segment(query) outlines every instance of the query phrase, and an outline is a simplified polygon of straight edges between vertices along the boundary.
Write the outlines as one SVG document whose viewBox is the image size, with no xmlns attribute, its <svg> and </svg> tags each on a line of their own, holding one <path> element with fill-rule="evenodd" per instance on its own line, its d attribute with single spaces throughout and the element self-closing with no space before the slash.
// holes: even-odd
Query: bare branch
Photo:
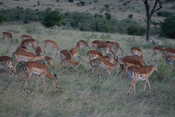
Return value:
<svg viewBox="0 0 175 117">
<path fill-rule="evenodd" d="M 152 16 L 156 12 L 162 8 L 162 4 L 160 0 L 155 0 L 154 5 L 150 13 L 150 16 Z M 158 6 L 158 7 L 157 6 Z M 156 7 L 157 7 L 157 8 Z"/>
</svg>

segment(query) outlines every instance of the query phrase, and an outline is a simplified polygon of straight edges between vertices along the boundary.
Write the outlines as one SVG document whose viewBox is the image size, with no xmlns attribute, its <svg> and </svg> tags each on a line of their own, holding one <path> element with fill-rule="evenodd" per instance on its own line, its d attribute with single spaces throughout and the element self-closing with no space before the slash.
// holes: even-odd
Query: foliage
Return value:
<svg viewBox="0 0 175 117">
<path fill-rule="evenodd" d="M 165 19 L 165 20 L 161 25 L 161 35 L 166 36 L 164 37 L 175 38 L 175 16 L 171 16 L 173 17 L 169 17 Z"/>
<path fill-rule="evenodd" d="M 166 17 L 170 17 L 175 15 L 174 13 L 167 11 L 161 11 L 156 14 L 159 16 Z"/>
<path fill-rule="evenodd" d="M 145 33 L 145 28 L 139 25 L 132 25 L 128 27 L 127 30 L 129 32 L 126 32 L 130 35 L 144 35 Z"/>
<path fill-rule="evenodd" d="M 2 10 L 0 10 L 0 15 L 8 21 L 16 21 L 25 23 L 29 23 L 33 21 L 37 21 L 41 22 L 44 26 L 49 27 L 51 27 L 55 25 L 59 26 L 63 26 L 66 28 L 77 29 L 83 31 L 87 31 L 106 32 L 113 33 L 117 32 L 132 35 L 143 35 L 145 31 L 143 27 L 131 18 L 129 18 L 122 20 L 118 20 L 113 18 L 110 13 L 105 13 L 104 15 L 98 14 L 92 15 L 94 14 L 87 13 L 73 12 L 61 13 L 61 12 L 57 10 L 53 11 L 49 8 L 43 11 L 34 10 L 30 9 L 26 9 L 20 8 L 18 6 L 18 8 Z"/>
<path fill-rule="evenodd" d="M 62 14 L 60 12 L 56 11 L 50 11 L 44 18 L 42 21 L 42 25 L 43 24 L 47 27 L 51 27 L 55 25 L 58 25 L 59 26 L 63 24 L 63 19 L 64 21 Z"/>
<path fill-rule="evenodd" d="M 0 23 L 2 23 L 6 21 L 6 18 L 4 16 L 0 16 Z"/>
</svg>

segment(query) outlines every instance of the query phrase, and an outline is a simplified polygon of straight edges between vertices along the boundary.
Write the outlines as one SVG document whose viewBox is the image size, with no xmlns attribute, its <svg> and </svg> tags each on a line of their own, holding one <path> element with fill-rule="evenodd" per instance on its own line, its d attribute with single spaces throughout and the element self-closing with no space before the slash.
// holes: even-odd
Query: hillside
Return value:
<svg viewBox="0 0 175 117">
<path fill-rule="evenodd" d="M 175 110 L 174 106 L 175 102 L 174 101 L 175 94 L 174 87 L 175 79 L 173 70 L 173 66 L 165 64 L 161 59 L 160 55 L 154 55 L 152 49 L 153 45 L 145 42 L 142 36 L 132 36 L 117 34 L 98 33 L 90 32 L 83 32 L 72 30 L 64 30 L 58 27 L 55 27 L 51 29 L 47 29 L 37 23 L 33 23 L 31 24 L 2 24 L 0 30 L 0 35 L 4 31 L 12 31 L 14 36 L 12 41 L 3 40 L 1 35 L 0 37 L 0 55 L 11 55 L 17 47 L 21 41 L 20 36 L 22 34 L 30 34 L 42 45 L 43 40 L 48 39 L 54 40 L 59 44 L 62 49 L 69 49 L 74 46 L 77 41 L 81 39 L 89 42 L 96 39 L 101 40 L 114 40 L 120 43 L 122 48 L 124 51 L 123 55 L 130 55 L 130 48 L 134 46 L 139 47 L 143 50 L 146 64 L 157 64 L 159 68 L 158 72 L 153 74 L 150 79 L 152 90 L 143 91 L 143 82 L 139 82 L 137 86 L 137 92 L 136 96 L 131 95 L 127 96 L 127 90 L 129 86 L 130 80 L 128 80 L 126 74 L 122 74 L 118 75 L 119 69 L 115 70 L 112 75 L 107 75 L 104 71 L 100 77 L 97 73 L 89 72 L 90 66 L 86 63 L 87 57 L 84 51 L 84 60 L 81 66 L 74 68 L 62 68 L 58 57 L 54 58 L 54 69 L 51 71 L 56 73 L 59 79 L 59 86 L 56 90 L 52 85 L 52 80 L 46 79 L 47 83 L 43 87 L 41 77 L 33 76 L 33 78 L 28 81 L 29 85 L 23 85 L 27 74 L 21 72 L 16 75 L 11 75 L 0 69 L 0 117 L 117 117 L 115 116 L 124 117 L 174 117 Z M 170 47 L 175 45 L 175 41 L 162 38 L 153 38 L 161 43 L 161 45 Z M 51 48 L 49 52 L 54 52 Z"/>
<path fill-rule="evenodd" d="M 128 17 L 128 15 L 132 14 L 134 19 L 140 22 L 143 22 L 145 14 L 144 13 L 144 6 L 142 2 L 138 0 L 130 2 L 127 1 L 129 0 L 74 0 L 74 2 L 68 2 L 68 0 L 0 0 L 0 9 L 6 9 L 19 7 L 22 8 L 28 8 L 38 10 L 44 10 L 48 8 L 54 9 L 58 9 L 64 12 L 82 12 L 95 14 L 96 13 L 102 14 L 106 12 L 106 11 L 111 13 L 112 17 L 114 17 L 118 19 L 123 19 Z M 163 8 L 162 10 L 174 11 L 175 9 L 173 8 L 174 2 L 167 2 L 163 4 Z"/>
</svg>

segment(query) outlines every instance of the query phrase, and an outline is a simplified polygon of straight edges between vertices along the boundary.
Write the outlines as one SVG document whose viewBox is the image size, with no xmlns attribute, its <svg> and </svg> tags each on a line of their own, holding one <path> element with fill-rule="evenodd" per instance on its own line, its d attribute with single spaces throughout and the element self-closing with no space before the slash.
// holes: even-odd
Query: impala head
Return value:
<svg viewBox="0 0 175 117">
<path fill-rule="evenodd" d="M 7 64 L 9 70 L 11 70 L 11 72 L 15 73 L 16 72 L 16 68 L 14 64 L 13 65 L 12 61 L 9 61 Z"/>
</svg>

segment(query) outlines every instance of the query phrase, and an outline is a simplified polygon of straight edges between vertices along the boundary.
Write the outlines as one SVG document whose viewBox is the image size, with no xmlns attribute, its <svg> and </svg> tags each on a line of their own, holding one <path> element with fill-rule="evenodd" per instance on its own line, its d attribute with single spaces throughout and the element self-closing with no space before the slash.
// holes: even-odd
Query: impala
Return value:
<svg viewBox="0 0 175 117">
<path fill-rule="evenodd" d="M 121 48 L 119 43 L 115 41 L 105 41 L 99 40 L 95 40 L 91 42 L 91 47 L 93 47 L 97 49 L 101 49 L 104 50 L 105 54 L 112 55 L 114 57 L 116 57 L 118 52 L 118 50 L 124 51 L 121 49 Z"/>
<path fill-rule="evenodd" d="M 37 41 L 34 39 L 25 39 L 24 41 L 23 39 L 20 45 L 21 47 L 28 48 L 30 46 L 35 49 L 38 45 Z"/>
<path fill-rule="evenodd" d="M 108 74 L 111 74 L 113 70 L 117 67 L 117 63 L 113 61 L 111 62 L 111 58 L 106 58 L 106 57 L 100 57 L 100 67 L 104 69 L 108 72 Z M 113 63 L 112 63 L 113 62 Z"/>
<path fill-rule="evenodd" d="M 73 65 L 79 65 L 79 62 L 78 62 L 74 60 L 73 61 L 72 54 L 69 50 L 64 49 L 60 51 L 60 57 L 61 61 L 63 64 L 64 65 L 69 65 L 67 66 L 71 65 L 75 66 Z"/>
<path fill-rule="evenodd" d="M 2 32 L 3 38 L 4 39 L 12 39 L 13 37 L 11 32 Z"/>
<path fill-rule="evenodd" d="M 35 48 L 35 52 L 37 56 L 41 56 L 42 51 L 43 52 L 41 47 L 39 46 Z"/>
<path fill-rule="evenodd" d="M 95 59 L 100 57 L 103 56 L 102 53 L 96 50 L 89 50 L 87 53 L 88 57 L 89 55 L 89 60 Z"/>
<path fill-rule="evenodd" d="M 34 53 L 22 50 L 18 50 L 20 51 L 16 51 L 14 54 L 15 57 L 17 62 L 22 62 L 35 61 L 45 60 L 45 56 L 36 56 Z"/>
<path fill-rule="evenodd" d="M 57 77 L 55 73 L 54 75 L 49 72 L 48 67 L 46 64 L 42 64 L 37 62 L 27 62 L 26 65 L 28 77 L 28 79 L 31 79 L 32 75 L 35 74 L 40 76 L 47 77 L 50 79 L 55 79 L 56 80 L 55 85 L 57 88 Z M 45 83 L 45 80 L 44 81 Z"/>
<path fill-rule="evenodd" d="M 15 66 L 13 64 L 12 58 L 8 56 L 0 56 L 0 63 L 4 65 L 6 67 L 12 72 L 16 72 Z"/>
<path fill-rule="evenodd" d="M 134 55 L 139 56 L 143 58 L 143 53 L 141 49 L 136 47 L 132 47 L 131 50 L 132 55 Z"/>
<path fill-rule="evenodd" d="M 77 57 L 79 53 L 79 51 L 77 47 L 75 47 L 69 50 L 69 51 L 72 57 Z"/>
<path fill-rule="evenodd" d="M 134 66 L 128 68 L 128 75 L 131 80 L 131 82 L 130 86 L 128 90 L 128 94 L 130 94 L 133 89 L 134 96 L 136 93 L 136 83 L 140 80 L 146 81 L 145 82 L 144 87 L 144 91 L 146 90 L 147 84 L 150 90 L 151 88 L 151 84 L 150 86 L 149 78 L 154 71 L 157 71 L 157 67 L 151 65 L 149 66 L 144 66 L 139 68 Z"/>
<path fill-rule="evenodd" d="M 119 57 L 117 61 L 121 64 L 119 65 L 123 65 L 126 72 L 127 72 L 128 68 L 128 67 L 133 66 L 140 67 L 144 66 L 145 63 L 144 62 L 143 58 L 138 56 L 126 56 L 121 58 L 120 59 Z"/>
<path fill-rule="evenodd" d="M 116 57 L 119 50 L 121 50 L 122 54 L 123 52 L 122 48 L 121 48 L 119 43 L 115 41 L 107 41 L 105 42 L 109 45 L 106 47 L 108 47 L 110 51 L 108 51 L 108 53 L 113 55 L 113 57 Z"/>
<path fill-rule="evenodd" d="M 165 56 L 164 56 L 167 63 L 170 64 L 174 64 L 175 62 L 175 55 L 167 55 Z"/>
<path fill-rule="evenodd" d="M 107 74 L 111 74 L 111 72 L 117 67 L 117 63 L 115 59 L 111 57 L 107 56 L 99 56 L 99 57 L 92 59 L 91 58 L 89 62 L 92 69 L 95 69 L 100 68 L 104 69 L 109 73 Z"/>
<path fill-rule="evenodd" d="M 70 51 L 69 51 L 65 49 L 64 49 L 60 51 L 60 57 L 61 61 L 69 60 L 72 59 Z"/>
<path fill-rule="evenodd" d="M 165 54 L 170 55 L 175 55 L 175 48 L 164 48 Z"/>
</svg>

